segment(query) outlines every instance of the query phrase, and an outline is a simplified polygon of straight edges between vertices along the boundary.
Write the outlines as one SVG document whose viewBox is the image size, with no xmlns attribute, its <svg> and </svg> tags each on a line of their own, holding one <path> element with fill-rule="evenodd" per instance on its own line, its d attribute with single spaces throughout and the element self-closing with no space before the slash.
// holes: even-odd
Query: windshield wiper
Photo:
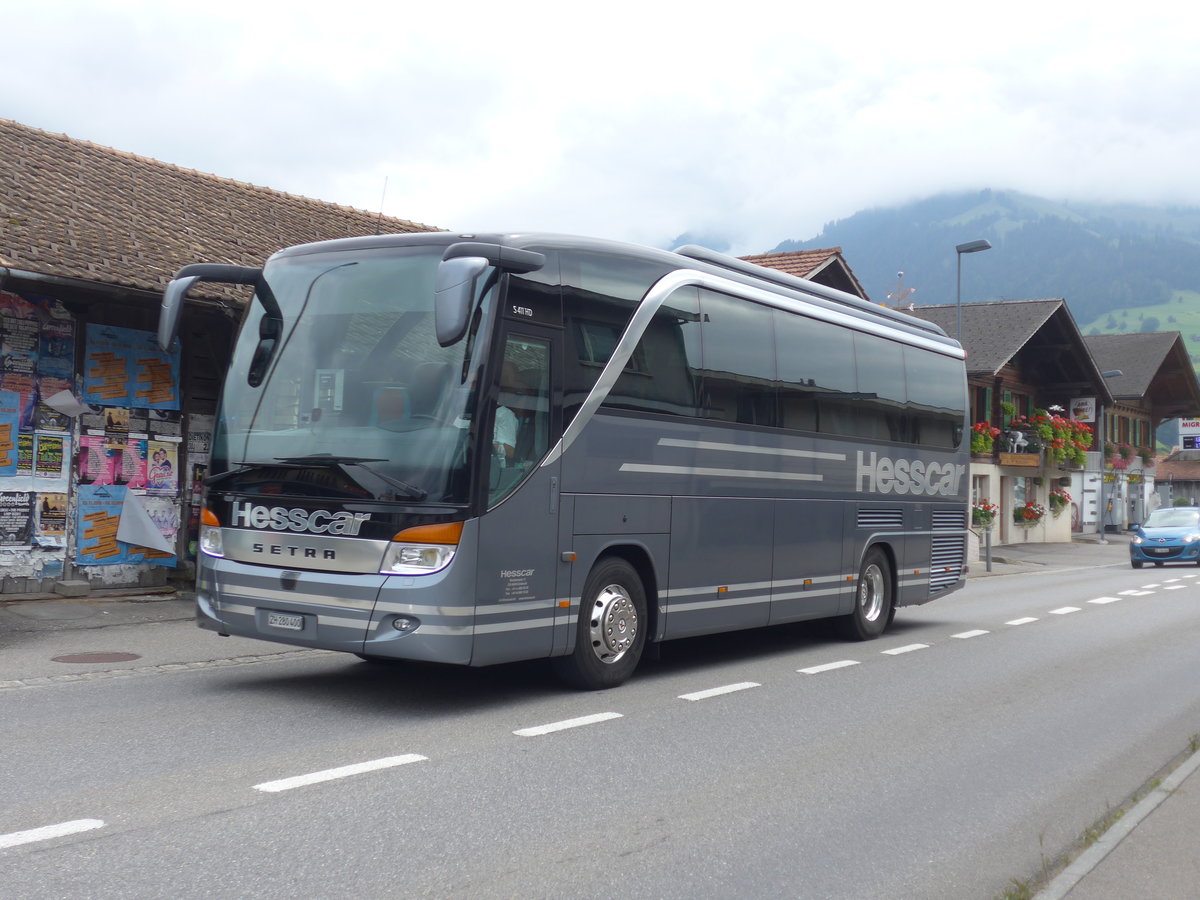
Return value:
<svg viewBox="0 0 1200 900">
<path fill-rule="evenodd" d="M 353 466 L 360 468 L 384 482 L 402 491 L 409 499 L 422 500 L 427 497 L 428 492 L 419 487 L 388 476 L 366 465 L 366 463 L 388 461 L 386 458 L 370 458 L 346 456 L 337 456 L 329 454 L 312 454 L 307 456 L 275 458 L 279 462 L 295 465 L 316 465 L 344 467 Z"/>
</svg>

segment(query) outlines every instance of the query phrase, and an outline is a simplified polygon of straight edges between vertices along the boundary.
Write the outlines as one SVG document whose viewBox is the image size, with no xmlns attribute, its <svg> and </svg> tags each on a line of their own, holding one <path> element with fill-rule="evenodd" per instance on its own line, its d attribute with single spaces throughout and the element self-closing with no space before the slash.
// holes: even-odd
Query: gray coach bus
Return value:
<svg viewBox="0 0 1200 900">
<path fill-rule="evenodd" d="M 863 641 L 881 635 L 899 606 L 921 604 L 963 585 L 968 492 L 963 351 L 935 326 L 812 283 L 692 246 L 669 252 L 611 242 L 553 235 L 425 233 L 344 239 L 283 249 L 260 269 L 202 264 L 181 269 L 164 296 L 159 342 L 172 341 L 187 290 L 200 279 L 255 287 L 224 384 L 202 514 L 197 600 L 199 624 L 216 632 L 349 652 L 370 660 L 409 659 L 478 666 L 549 657 L 571 684 L 596 690 L 628 679 L 649 642 L 833 616 L 847 637 Z"/>
</svg>

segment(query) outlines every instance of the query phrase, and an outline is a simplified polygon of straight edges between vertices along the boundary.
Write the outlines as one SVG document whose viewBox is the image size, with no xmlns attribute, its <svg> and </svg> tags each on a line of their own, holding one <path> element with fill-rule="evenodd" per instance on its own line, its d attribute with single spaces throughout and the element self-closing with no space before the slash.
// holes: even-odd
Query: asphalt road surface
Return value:
<svg viewBox="0 0 1200 900">
<path fill-rule="evenodd" d="M 819 623 L 675 642 L 620 689 L 592 694 L 563 690 L 541 662 L 477 670 L 418 665 L 377 666 L 338 654 L 218 637 L 181 621 L 8 635 L 0 649 L 0 896 L 30 898 L 361 897 L 990 898 L 1034 872 L 1186 745 L 1200 725 L 1200 568 L 1129 570 L 1120 546 L 1100 551 L 1102 565 L 978 579 L 950 598 L 899 613 L 892 631 L 873 643 L 845 644 Z M 100 652 L 136 656 L 119 661 L 57 662 L 54 658 Z"/>
</svg>

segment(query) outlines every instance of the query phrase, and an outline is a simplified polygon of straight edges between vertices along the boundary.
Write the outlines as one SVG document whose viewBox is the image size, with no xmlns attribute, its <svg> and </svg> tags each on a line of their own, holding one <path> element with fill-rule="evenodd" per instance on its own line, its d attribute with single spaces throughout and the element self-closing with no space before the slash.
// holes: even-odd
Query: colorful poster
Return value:
<svg viewBox="0 0 1200 900">
<path fill-rule="evenodd" d="M 65 548 L 67 521 L 67 493 L 37 493 L 36 498 L 36 522 L 34 532 L 34 542 L 37 546 L 49 548 Z"/>
<path fill-rule="evenodd" d="M 46 404 L 46 400 L 63 391 L 70 391 L 73 385 L 70 379 L 54 375 L 37 375 L 38 403 L 35 410 L 33 426 L 35 430 L 62 433 L 69 432 L 71 425 L 71 417 L 65 413 Z"/>
<path fill-rule="evenodd" d="M 63 436 L 53 435 L 37 435 L 35 462 L 35 477 L 46 479 L 58 479 L 64 477 L 65 449 L 65 440 Z"/>
<path fill-rule="evenodd" d="M 146 490 L 151 494 L 166 496 L 176 496 L 178 492 L 178 455 L 179 445 L 173 442 L 151 441 L 147 443 L 148 467 Z"/>
<path fill-rule="evenodd" d="M 116 455 L 108 450 L 105 445 L 105 438 L 101 435 L 85 435 L 80 438 L 79 469 L 79 481 L 81 485 L 116 485 Z"/>
<path fill-rule="evenodd" d="M 166 354 L 157 349 L 156 334 L 137 330 L 89 324 L 87 328 L 86 354 L 84 364 L 84 399 L 86 403 L 108 406 L 177 410 L 179 406 L 179 365 L 177 353 Z"/>
<path fill-rule="evenodd" d="M 68 379 L 73 377 L 75 349 L 75 330 L 74 323 L 68 312 L 51 307 L 48 319 L 41 324 L 40 346 L 37 367 L 38 375 Z"/>
<path fill-rule="evenodd" d="M 33 475 L 34 459 L 34 434 L 22 432 L 18 436 L 18 453 L 17 476 L 29 476 Z"/>
<path fill-rule="evenodd" d="M 143 490 L 147 487 L 148 465 L 148 452 L 147 441 L 143 439 L 131 438 L 127 443 L 122 454 L 121 467 L 120 472 L 117 476 L 118 481 L 135 490 Z"/>
<path fill-rule="evenodd" d="M 80 484 L 77 496 L 78 519 L 76 543 L 77 562 L 82 565 L 108 565 L 126 562 L 126 552 L 117 539 L 120 515 L 126 489 L 122 487 Z"/>
<path fill-rule="evenodd" d="M 105 446 L 109 449 L 123 449 L 130 435 L 130 418 L 128 409 L 120 407 L 110 407 L 105 410 Z"/>
<path fill-rule="evenodd" d="M 32 548 L 32 528 L 33 494 L 26 492 L 0 492 L 0 546 L 7 549 Z"/>
<path fill-rule="evenodd" d="M 17 476 L 18 466 L 18 444 L 20 404 L 20 395 L 11 392 L 0 391 L 0 476 Z"/>
</svg>

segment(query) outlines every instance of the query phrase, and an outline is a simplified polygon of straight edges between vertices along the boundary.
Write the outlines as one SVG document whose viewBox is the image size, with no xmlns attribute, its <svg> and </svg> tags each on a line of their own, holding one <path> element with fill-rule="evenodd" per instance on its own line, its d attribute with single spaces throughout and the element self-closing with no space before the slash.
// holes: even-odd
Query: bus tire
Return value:
<svg viewBox="0 0 1200 900">
<path fill-rule="evenodd" d="M 608 557 L 599 561 L 588 576 L 582 595 L 574 651 L 553 661 L 557 673 L 568 685 L 583 690 L 598 690 L 618 686 L 630 677 L 638 664 L 645 644 L 648 621 L 645 590 L 635 569 L 624 559 Z"/>
<path fill-rule="evenodd" d="M 857 582 L 853 611 L 837 620 L 839 631 L 847 640 L 864 641 L 879 637 L 884 631 L 891 619 L 894 608 L 894 589 L 893 578 L 887 555 L 879 548 L 871 548 L 864 557 Z"/>
</svg>

